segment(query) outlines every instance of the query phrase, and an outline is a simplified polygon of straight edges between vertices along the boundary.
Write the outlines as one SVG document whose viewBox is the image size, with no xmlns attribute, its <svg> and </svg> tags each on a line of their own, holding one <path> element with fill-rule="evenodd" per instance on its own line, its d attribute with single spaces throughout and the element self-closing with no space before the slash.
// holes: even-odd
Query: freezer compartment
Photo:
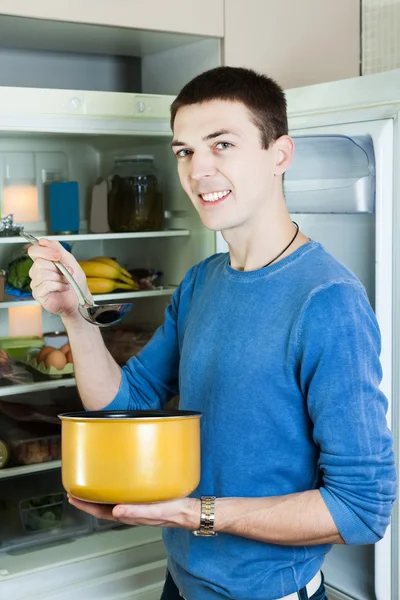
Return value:
<svg viewBox="0 0 400 600">
<path fill-rule="evenodd" d="M 351 138 L 344 135 L 309 135 L 307 136 L 294 136 L 295 150 L 292 164 L 285 175 L 284 182 L 284 192 L 289 211 L 293 213 L 375 213 L 375 160 L 373 142 L 370 136 L 356 136 Z"/>
<path fill-rule="evenodd" d="M 68 503 L 61 481 L 60 472 L 47 472 L 24 477 L 6 480 L 2 482 L 0 494 L 0 552 L 26 551 L 30 549 L 54 544 L 62 540 L 71 540 L 92 530 L 92 518 L 87 514 L 77 510 Z"/>
</svg>

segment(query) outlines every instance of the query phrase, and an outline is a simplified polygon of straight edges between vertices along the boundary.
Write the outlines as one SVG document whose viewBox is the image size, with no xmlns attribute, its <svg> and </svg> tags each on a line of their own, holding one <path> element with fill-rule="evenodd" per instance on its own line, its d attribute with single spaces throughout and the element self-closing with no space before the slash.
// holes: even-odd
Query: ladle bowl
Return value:
<svg viewBox="0 0 400 600">
<path fill-rule="evenodd" d="M 77 283 L 66 267 L 60 262 L 56 261 L 52 261 L 68 281 L 78 297 L 78 311 L 85 320 L 99 327 L 107 327 L 115 325 L 127 316 L 133 307 L 133 303 L 115 304 L 109 304 L 97 305 L 88 300 L 85 296 Z M 34 245 L 39 245 L 39 240 L 34 236 L 24 231 L 20 231 L 21 236 Z"/>
</svg>

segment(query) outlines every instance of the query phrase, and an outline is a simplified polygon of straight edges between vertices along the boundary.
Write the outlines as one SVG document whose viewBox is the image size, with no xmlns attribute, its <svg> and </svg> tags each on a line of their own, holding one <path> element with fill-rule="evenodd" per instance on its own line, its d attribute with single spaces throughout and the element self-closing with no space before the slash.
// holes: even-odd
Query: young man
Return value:
<svg viewBox="0 0 400 600">
<path fill-rule="evenodd" d="M 98 330 L 80 318 L 74 293 L 49 260 L 63 260 L 84 287 L 85 277 L 73 257 L 58 244 L 44 240 L 28 251 L 35 261 L 31 270 L 33 294 L 48 311 L 61 314 L 72 347 L 79 390 L 86 409 L 132 409 L 159 408 L 179 392 L 181 408 L 202 411 L 202 473 L 199 487 L 189 498 L 152 505 L 105 507 L 70 500 L 79 508 L 102 518 L 118 519 L 124 523 L 163 526 L 169 571 L 162 599 L 214 600 L 233 597 L 237 600 L 307 599 L 322 600 L 325 595 L 320 569 L 331 544 L 373 544 L 384 535 L 395 496 L 396 480 L 391 436 L 386 424 L 387 401 L 379 389 L 381 377 L 379 329 L 363 288 L 358 279 L 318 244 L 299 232 L 286 209 L 281 179 L 292 161 L 293 143 L 288 134 L 285 97 L 281 89 L 270 79 L 245 69 L 222 67 L 199 75 L 183 89 L 171 107 L 172 145 L 182 186 L 208 229 L 222 231 L 230 252 L 213 256 L 192 267 L 174 294 L 163 324 L 148 345 L 121 370 L 105 348 Z M 207 514 L 201 527 L 200 512 Z"/>
</svg>

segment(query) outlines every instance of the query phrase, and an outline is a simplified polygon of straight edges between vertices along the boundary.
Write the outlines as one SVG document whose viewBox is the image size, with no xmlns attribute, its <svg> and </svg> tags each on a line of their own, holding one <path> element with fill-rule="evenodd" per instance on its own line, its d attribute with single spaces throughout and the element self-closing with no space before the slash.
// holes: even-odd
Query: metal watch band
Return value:
<svg viewBox="0 0 400 600">
<path fill-rule="evenodd" d="M 194 536 L 207 537 L 216 536 L 217 534 L 214 530 L 215 504 L 216 496 L 201 496 L 201 508 L 200 529 L 193 531 Z"/>
</svg>

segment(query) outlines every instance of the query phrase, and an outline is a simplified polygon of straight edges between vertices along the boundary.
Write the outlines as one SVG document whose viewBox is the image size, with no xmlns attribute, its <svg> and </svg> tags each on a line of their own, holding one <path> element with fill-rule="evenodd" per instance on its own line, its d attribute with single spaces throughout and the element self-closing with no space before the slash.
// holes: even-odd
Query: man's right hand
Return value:
<svg viewBox="0 0 400 600">
<path fill-rule="evenodd" d="M 32 295 L 48 312 L 59 315 L 64 318 L 78 315 L 78 299 L 75 292 L 62 274 L 52 261 L 62 262 L 77 282 L 82 291 L 90 300 L 91 296 L 87 288 L 86 276 L 76 260 L 59 242 L 40 238 L 40 245 L 31 245 L 28 250 L 29 256 L 35 261 L 30 270 Z"/>
</svg>

